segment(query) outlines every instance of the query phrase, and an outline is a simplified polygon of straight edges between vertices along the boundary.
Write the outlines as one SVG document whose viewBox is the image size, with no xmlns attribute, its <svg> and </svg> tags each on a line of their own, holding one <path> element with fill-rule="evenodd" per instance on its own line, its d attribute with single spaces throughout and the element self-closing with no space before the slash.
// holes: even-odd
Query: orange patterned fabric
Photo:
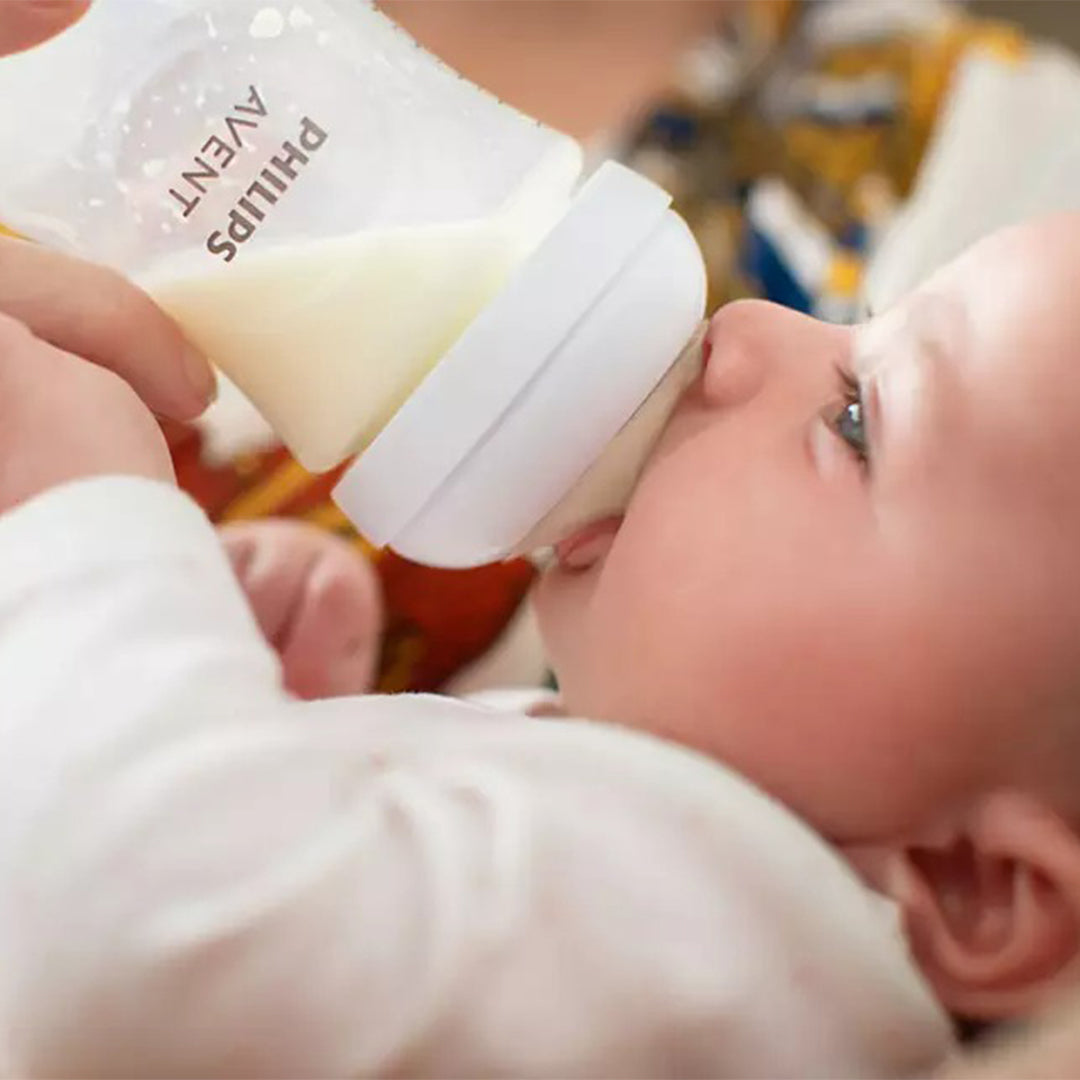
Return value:
<svg viewBox="0 0 1080 1080">
<path fill-rule="evenodd" d="M 199 432 L 170 426 L 167 431 L 180 484 L 217 524 L 275 516 L 306 520 L 344 536 L 377 565 L 383 587 L 388 617 L 379 687 L 382 692 L 433 691 L 492 647 L 522 603 L 535 576 L 530 563 L 517 562 L 467 571 L 445 571 L 417 566 L 389 552 L 374 550 L 360 539 L 329 497 L 338 473 L 312 477 L 282 447 L 239 457 L 221 468 L 205 462 Z"/>
</svg>

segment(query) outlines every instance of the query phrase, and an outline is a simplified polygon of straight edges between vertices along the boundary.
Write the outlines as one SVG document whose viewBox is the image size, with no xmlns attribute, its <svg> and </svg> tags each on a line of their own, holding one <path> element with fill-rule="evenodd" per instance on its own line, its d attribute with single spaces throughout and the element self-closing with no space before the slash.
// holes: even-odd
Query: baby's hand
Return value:
<svg viewBox="0 0 1080 1080">
<path fill-rule="evenodd" d="M 304 523 L 274 520 L 231 525 L 221 530 L 222 540 L 262 631 L 282 659 L 286 687 L 300 698 L 313 699 L 363 693 L 372 690 L 379 655 L 382 607 L 377 576 L 368 562 L 342 539 Z"/>
</svg>

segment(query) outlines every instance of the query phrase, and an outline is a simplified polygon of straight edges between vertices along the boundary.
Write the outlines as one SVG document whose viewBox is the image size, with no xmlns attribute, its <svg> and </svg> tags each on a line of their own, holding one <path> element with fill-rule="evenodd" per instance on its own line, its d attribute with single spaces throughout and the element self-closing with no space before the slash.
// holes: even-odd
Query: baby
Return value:
<svg viewBox="0 0 1080 1080">
<path fill-rule="evenodd" d="M 1080 781 L 1080 325 L 1071 285 L 1080 269 L 1080 218 L 1066 216 L 999 234 L 941 273 L 899 307 L 854 330 L 826 325 L 758 301 L 728 306 L 712 322 L 704 372 L 676 413 L 622 521 L 603 522 L 560 545 L 558 565 L 540 583 L 535 602 L 568 714 L 638 728 L 727 764 L 806 822 L 899 910 L 912 959 L 948 1013 L 981 1021 L 1026 1016 L 1077 974 L 1080 958 Z M 298 532 L 274 554 L 284 567 L 324 541 Z"/>
</svg>

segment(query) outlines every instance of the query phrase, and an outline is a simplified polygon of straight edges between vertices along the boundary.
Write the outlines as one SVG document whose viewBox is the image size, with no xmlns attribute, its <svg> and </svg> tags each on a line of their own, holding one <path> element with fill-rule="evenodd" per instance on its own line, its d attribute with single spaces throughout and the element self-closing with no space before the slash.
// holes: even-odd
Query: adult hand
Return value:
<svg viewBox="0 0 1080 1080">
<path fill-rule="evenodd" d="M 50 487 L 73 479 L 116 473 L 171 480 L 173 471 L 163 438 L 151 411 L 179 420 L 192 419 L 202 411 L 213 393 L 213 374 L 207 362 L 186 343 L 178 328 L 146 295 L 115 273 L 14 240 L 0 237 L 0 513 Z"/>
</svg>

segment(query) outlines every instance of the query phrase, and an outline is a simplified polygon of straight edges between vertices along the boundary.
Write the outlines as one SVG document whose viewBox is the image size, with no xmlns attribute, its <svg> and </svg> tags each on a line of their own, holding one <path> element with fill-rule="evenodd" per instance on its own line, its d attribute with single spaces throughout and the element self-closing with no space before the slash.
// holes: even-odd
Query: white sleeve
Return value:
<svg viewBox="0 0 1080 1080">
<path fill-rule="evenodd" d="M 816 1066 L 853 1074 L 879 1067 L 884 1036 L 892 1062 L 921 1064 L 942 1039 L 921 990 L 887 964 L 788 946 L 808 935 L 790 886 L 808 874 L 840 898 L 830 916 L 854 956 L 881 926 L 823 846 L 789 860 L 807 837 L 785 814 L 755 827 L 765 801 L 691 755 L 597 725 L 535 722 L 434 698 L 370 698 L 306 704 L 289 701 L 209 524 L 172 488 L 111 478 L 55 490 L 0 519 L 0 1040 L 12 1071 L 21 1076 L 672 1075 L 809 1075 Z M 820 1016 L 855 978 L 861 986 L 838 1023 Z M 817 982 L 808 1012 L 788 967 Z M 755 869 L 761 845 L 781 851 L 772 869 Z"/>
</svg>

